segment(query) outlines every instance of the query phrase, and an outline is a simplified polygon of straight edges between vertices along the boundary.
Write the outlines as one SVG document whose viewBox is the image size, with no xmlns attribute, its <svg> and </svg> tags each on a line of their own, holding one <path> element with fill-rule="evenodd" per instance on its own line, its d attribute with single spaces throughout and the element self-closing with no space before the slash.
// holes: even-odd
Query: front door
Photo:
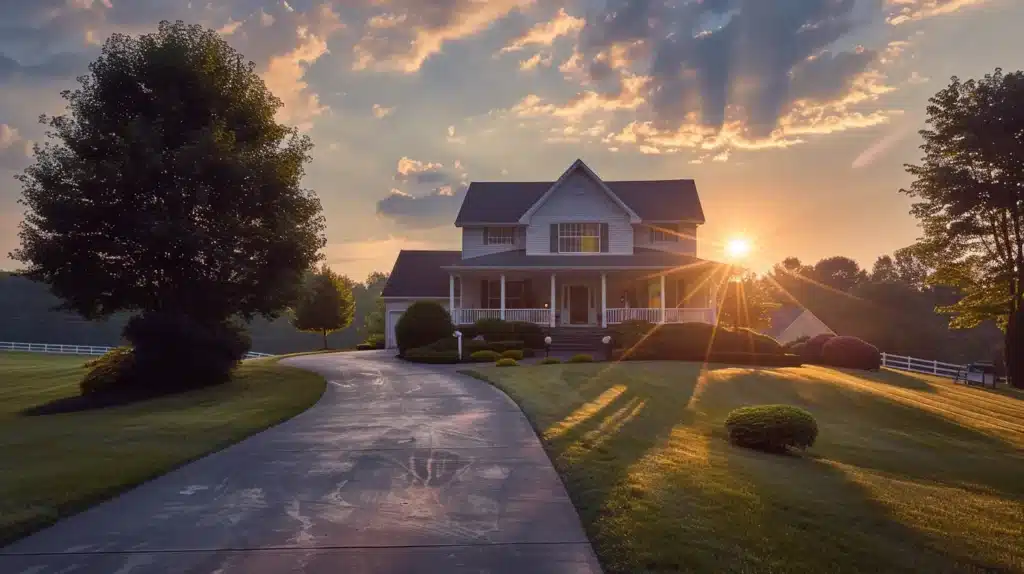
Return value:
<svg viewBox="0 0 1024 574">
<path fill-rule="evenodd" d="M 589 289 L 585 286 L 569 286 L 569 320 L 570 324 L 585 324 L 589 322 Z"/>
</svg>

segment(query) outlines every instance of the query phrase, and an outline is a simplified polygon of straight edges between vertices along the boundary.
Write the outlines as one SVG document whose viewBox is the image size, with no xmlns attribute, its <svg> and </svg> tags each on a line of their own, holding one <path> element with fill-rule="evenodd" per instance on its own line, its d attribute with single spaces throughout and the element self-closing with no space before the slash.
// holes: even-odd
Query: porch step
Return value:
<svg viewBox="0 0 1024 574">
<path fill-rule="evenodd" d="M 610 334 L 607 330 L 599 328 L 582 328 L 562 327 L 548 330 L 548 335 L 552 337 L 551 349 L 555 351 L 569 351 L 594 352 L 601 350 L 602 345 L 601 340 L 605 335 Z"/>
</svg>

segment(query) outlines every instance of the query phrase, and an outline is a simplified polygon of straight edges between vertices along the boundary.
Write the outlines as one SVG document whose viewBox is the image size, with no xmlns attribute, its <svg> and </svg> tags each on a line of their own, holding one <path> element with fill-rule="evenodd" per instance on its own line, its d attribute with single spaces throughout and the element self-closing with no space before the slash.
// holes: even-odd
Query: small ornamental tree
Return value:
<svg viewBox="0 0 1024 574">
<path fill-rule="evenodd" d="M 182 316 L 199 325 L 224 324 L 230 317 L 276 316 L 296 300 L 303 273 L 320 259 L 325 225 L 317 195 L 299 187 L 312 146 L 309 138 L 274 120 L 282 102 L 270 93 L 254 68 L 213 30 L 162 21 L 157 32 L 135 37 L 114 33 L 76 89 L 64 92 L 68 113 L 42 120 L 49 128 L 47 142 L 34 148 L 35 161 L 20 177 L 26 214 L 20 228 L 20 247 L 10 255 L 25 265 L 22 275 L 47 284 L 65 308 L 92 320 L 123 311 Z"/>
<path fill-rule="evenodd" d="M 293 310 L 292 323 L 297 329 L 322 334 L 324 349 L 328 349 L 327 334 L 346 328 L 352 323 L 355 305 L 351 288 L 346 278 L 324 265 L 316 274 L 312 275 L 306 283 L 304 293 Z"/>
</svg>

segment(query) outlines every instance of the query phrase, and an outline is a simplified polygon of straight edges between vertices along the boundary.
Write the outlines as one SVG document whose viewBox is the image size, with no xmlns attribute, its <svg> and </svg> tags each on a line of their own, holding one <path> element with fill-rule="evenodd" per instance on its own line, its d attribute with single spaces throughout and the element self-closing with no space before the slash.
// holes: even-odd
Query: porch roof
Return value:
<svg viewBox="0 0 1024 574">
<path fill-rule="evenodd" d="M 602 269 L 615 270 L 661 270 L 696 264 L 718 265 L 717 263 L 699 259 L 693 256 L 648 249 L 636 248 L 635 253 L 630 255 L 605 254 L 583 255 L 527 255 L 524 250 L 511 251 L 459 260 L 441 267 L 447 270 L 490 270 L 505 269 L 528 270 L 558 270 L 575 269 L 598 270 Z"/>
</svg>

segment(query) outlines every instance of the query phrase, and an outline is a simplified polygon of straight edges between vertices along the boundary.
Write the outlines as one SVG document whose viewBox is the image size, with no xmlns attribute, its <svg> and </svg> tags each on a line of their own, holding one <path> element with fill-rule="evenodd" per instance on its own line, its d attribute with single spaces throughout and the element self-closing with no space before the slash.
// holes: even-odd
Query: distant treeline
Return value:
<svg viewBox="0 0 1024 574">
<path fill-rule="evenodd" d="M 59 303 L 46 286 L 0 270 L 0 341 L 107 346 L 115 346 L 121 343 L 121 330 L 131 315 L 126 313 L 117 314 L 104 321 L 88 321 L 77 315 L 53 310 Z M 272 321 L 257 317 L 248 325 L 253 351 L 276 354 L 315 350 L 323 347 L 320 334 L 300 332 L 291 325 L 285 316 Z M 351 327 L 328 335 L 329 345 L 333 348 L 353 347 L 367 337 L 363 327 L 366 314 L 372 312 L 386 276 L 377 274 L 371 276 L 372 284 L 352 282 L 352 289 L 356 305 L 354 318 Z"/>
</svg>

